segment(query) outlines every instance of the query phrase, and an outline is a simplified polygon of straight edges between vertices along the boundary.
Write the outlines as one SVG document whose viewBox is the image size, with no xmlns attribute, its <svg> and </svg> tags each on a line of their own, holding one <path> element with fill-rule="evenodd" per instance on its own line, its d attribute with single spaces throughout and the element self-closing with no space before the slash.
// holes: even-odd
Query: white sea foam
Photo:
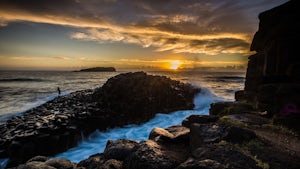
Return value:
<svg viewBox="0 0 300 169">
<path fill-rule="evenodd" d="M 4 169 L 6 166 L 9 160 L 10 159 L 6 158 L 4 159 L 0 159 L 0 169 Z"/>
<path fill-rule="evenodd" d="M 139 125 L 128 125 L 120 128 L 116 128 L 110 129 L 104 132 L 97 131 L 91 134 L 88 138 L 81 142 L 78 146 L 71 149 L 63 153 L 56 155 L 56 157 L 62 157 L 70 159 L 73 162 L 78 162 L 89 157 L 89 156 L 94 154 L 103 152 L 107 142 L 107 140 L 115 140 L 123 138 L 124 139 L 130 139 L 139 141 L 147 139 L 150 132 L 154 127 L 158 127 L 165 128 L 173 125 L 177 125 L 181 124 L 182 120 L 191 115 L 192 114 L 208 114 L 211 103 L 223 100 L 222 98 L 219 98 L 213 94 L 206 88 L 202 88 L 202 92 L 196 96 L 194 100 L 195 108 L 194 110 L 190 110 L 178 111 L 168 114 L 157 114 L 154 118 L 147 122 L 143 124 Z"/>
</svg>

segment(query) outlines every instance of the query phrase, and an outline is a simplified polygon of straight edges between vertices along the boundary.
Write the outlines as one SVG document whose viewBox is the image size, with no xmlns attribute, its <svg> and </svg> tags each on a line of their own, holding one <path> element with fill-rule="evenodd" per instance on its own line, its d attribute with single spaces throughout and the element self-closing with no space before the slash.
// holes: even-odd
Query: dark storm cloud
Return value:
<svg viewBox="0 0 300 169">
<path fill-rule="evenodd" d="M 102 43 L 109 42 L 119 42 L 136 44 L 146 47 L 152 46 L 157 48 L 157 51 L 163 51 L 170 50 L 177 53 L 183 52 L 194 53 L 200 53 L 204 52 L 208 54 L 227 53 L 248 53 L 250 38 L 256 29 L 256 17 L 261 10 L 270 8 L 283 2 L 285 0 L 256 0 L 252 1 L 240 0 L 227 0 L 229 1 L 215 0 L 206 1 L 200 0 L 88 0 L 61 0 L 57 1 L 31 0 L 1 0 L 0 5 L 0 26 L 4 26 L 10 22 L 17 21 L 25 21 L 55 24 L 82 28 L 80 32 L 75 32 L 70 36 L 75 39 L 97 41 Z"/>
</svg>

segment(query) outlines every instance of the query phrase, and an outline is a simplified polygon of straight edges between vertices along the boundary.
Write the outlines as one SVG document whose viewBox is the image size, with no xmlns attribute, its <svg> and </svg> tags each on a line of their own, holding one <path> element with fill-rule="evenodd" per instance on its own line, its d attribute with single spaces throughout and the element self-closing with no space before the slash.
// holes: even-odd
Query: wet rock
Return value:
<svg viewBox="0 0 300 169">
<path fill-rule="evenodd" d="M 205 169 L 226 169 L 228 168 L 224 165 L 223 165 L 216 161 L 209 159 L 201 160 L 197 160 L 193 158 L 189 158 L 188 160 L 178 166 L 176 169 L 194 169 L 198 168 Z"/>
<path fill-rule="evenodd" d="M 150 133 L 149 135 L 149 139 L 152 140 L 157 141 L 162 137 L 168 140 L 170 140 L 175 136 L 168 131 L 162 128 L 156 128 L 158 127 L 154 128 L 153 128 Z"/>
<path fill-rule="evenodd" d="M 104 154 L 96 154 L 89 157 L 90 158 L 81 161 L 77 164 L 77 168 L 84 167 L 82 168 L 89 169 L 95 169 L 102 165 L 105 161 L 105 159 L 103 155 Z"/>
<path fill-rule="evenodd" d="M 114 159 L 122 161 L 129 157 L 130 155 L 130 154 L 135 146 L 138 145 L 138 142 L 131 140 L 120 139 L 114 142 L 110 140 L 107 143 L 106 147 L 104 151 L 104 157 L 107 159 Z"/>
<path fill-rule="evenodd" d="M 208 164 L 215 164 L 219 163 L 225 166 L 226 168 L 235 169 L 247 168 L 248 169 L 260 169 L 260 167 L 258 167 L 256 162 L 251 158 L 238 151 L 233 147 L 229 145 L 216 145 L 210 144 L 212 145 L 206 145 L 197 149 L 193 152 L 193 156 L 196 160 L 200 161 L 209 159 L 215 161 L 213 162 Z"/>
<path fill-rule="evenodd" d="M 122 169 L 123 167 L 123 163 L 124 162 L 113 159 L 111 159 L 106 161 L 100 166 L 97 167 L 100 169 Z"/>
<path fill-rule="evenodd" d="M 210 115 L 192 115 L 182 121 L 182 125 L 186 127 L 190 127 L 191 124 L 196 123 L 203 124 L 215 122 L 219 119 L 218 116 Z"/>
<path fill-rule="evenodd" d="M 179 165 L 180 163 L 184 161 L 184 159 L 182 159 L 182 154 L 171 149 L 167 149 L 167 148 L 151 140 L 147 140 L 140 143 L 139 144 L 136 148 L 136 150 L 132 153 L 128 162 L 128 168 L 133 169 L 152 169 L 156 168 L 163 169 L 172 169 Z"/>
<path fill-rule="evenodd" d="M 40 162 L 44 162 L 50 159 L 48 158 L 50 157 L 40 156 L 36 156 L 27 161 L 27 163 L 30 162 L 35 161 Z"/>
<path fill-rule="evenodd" d="M 183 126 L 172 126 L 166 129 L 160 128 L 155 128 L 150 132 L 149 139 L 152 140 L 160 142 L 171 143 L 173 143 L 188 142 L 189 137 L 190 129 Z"/>
<path fill-rule="evenodd" d="M 56 169 L 55 167 L 49 166 L 44 163 L 44 162 L 33 161 L 28 163 L 20 165 L 15 169 Z"/>
<path fill-rule="evenodd" d="M 182 126 L 172 126 L 165 129 L 173 135 L 172 139 L 172 143 L 181 143 L 188 142 L 189 140 L 190 129 L 186 127 Z"/>
<path fill-rule="evenodd" d="M 29 160 L 24 164 L 22 164 L 16 167 L 16 169 L 73 169 L 74 167 L 74 166 L 69 160 L 61 158 L 51 159 L 46 158 L 48 157 L 41 156 L 37 156 Z"/>
<path fill-rule="evenodd" d="M 255 100 L 255 98 L 257 93 L 253 91 L 249 91 L 242 90 L 235 92 L 235 100 L 241 102 L 254 102 Z"/>
<path fill-rule="evenodd" d="M 271 144 L 268 142 L 264 142 L 257 140 L 253 140 L 251 144 L 247 144 L 247 149 L 249 153 L 253 154 L 256 158 L 261 160 L 263 162 L 271 169 L 280 169 L 284 168 L 293 169 L 298 169 L 300 165 L 300 161 L 299 154 L 298 152 L 298 156 L 295 152 L 283 150 L 281 146 L 275 146 Z M 300 149 L 296 147 L 290 148 L 296 150 L 294 151 L 299 151 Z"/>
<path fill-rule="evenodd" d="M 247 103 L 237 102 L 219 102 L 211 104 L 210 112 L 210 115 L 216 115 L 220 116 L 232 114 L 236 114 L 240 113 L 251 112 L 253 111 L 252 105 Z"/>
<path fill-rule="evenodd" d="M 250 125 L 255 126 L 261 126 L 265 124 L 269 124 L 272 122 L 269 119 L 259 116 L 259 114 L 252 114 L 244 113 L 242 114 L 236 114 L 223 116 L 221 119 L 224 120 L 224 119 L 232 124 Z"/>
<path fill-rule="evenodd" d="M 190 144 L 192 149 L 195 149 L 204 145 L 205 144 L 212 143 L 216 143 L 220 141 L 225 136 L 226 132 L 226 128 L 218 123 L 202 124 L 195 123 L 191 125 L 190 132 Z"/>
<path fill-rule="evenodd" d="M 76 169 L 122 169 L 123 167 L 123 162 L 115 159 L 109 159 L 105 158 L 103 154 L 96 154 L 89 157 L 89 158 L 78 163 Z"/>
<path fill-rule="evenodd" d="M 57 169 L 73 169 L 74 165 L 67 159 L 61 158 L 53 158 L 55 159 L 50 159 L 45 162 L 46 165 L 51 166 Z"/>
<path fill-rule="evenodd" d="M 201 90 L 195 88 L 188 84 L 184 84 L 178 81 L 171 80 L 171 79 L 164 76 L 156 76 L 148 75 L 143 72 L 137 72 L 133 73 L 129 73 L 121 74 L 109 79 L 100 89 L 95 91 L 94 98 L 100 100 L 109 107 L 111 107 L 113 111 L 126 114 L 129 117 L 135 121 L 142 122 L 154 117 L 155 113 L 168 113 L 177 110 L 191 109 L 194 107 L 193 100 L 194 96 Z"/>
<path fill-rule="evenodd" d="M 228 141 L 232 143 L 239 143 L 248 142 L 253 139 L 257 138 L 254 132 L 250 130 L 241 128 L 240 127 L 230 126 L 226 131 L 226 136 L 224 136 L 224 140 Z"/>
</svg>

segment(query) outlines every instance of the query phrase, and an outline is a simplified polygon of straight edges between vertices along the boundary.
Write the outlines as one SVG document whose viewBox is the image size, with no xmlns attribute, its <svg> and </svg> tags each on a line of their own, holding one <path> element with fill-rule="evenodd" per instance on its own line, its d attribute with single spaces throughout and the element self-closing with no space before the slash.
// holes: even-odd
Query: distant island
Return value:
<svg viewBox="0 0 300 169">
<path fill-rule="evenodd" d="M 114 72 L 117 70 L 113 67 L 96 67 L 92 68 L 82 69 L 78 71 L 75 72 Z"/>
</svg>

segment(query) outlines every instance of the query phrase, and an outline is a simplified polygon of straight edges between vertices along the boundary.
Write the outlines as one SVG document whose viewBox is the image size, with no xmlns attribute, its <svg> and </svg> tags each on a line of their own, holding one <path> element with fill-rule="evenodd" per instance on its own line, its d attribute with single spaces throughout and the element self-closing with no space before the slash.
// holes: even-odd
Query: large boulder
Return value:
<svg viewBox="0 0 300 169">
<path fill-rule="evenodd" d="M 203 124 L 193 123 L 190 128 L 190 145 L 192 149 L 195 149 L 204 145 L 205 144 L 217 143 L 220 142 L 225 135 L 226 133 L 226 127 L 218 123 Z"/>
<path fill-rule="evenodd" d="M 100 88 L 94 92 L 94 98 L 99 100 L 104 103 L 105 106 L 109 107 L 120 115 L 124 118 L 121 120 L 131 119 L 136 122 L 143 122 L 150 119 L 157 113 L 168 113 L 177 110 L 191 109 L 194 107 L 193 100 L 194 96 L 201 90 L 193 87 L 191 85 L 182 83 L 178 81 L 172 80 L 164 76 L 158 76 L 148 75 L 143 72 L 136 72 L 134 73 L 129 73 L 121 74 L 111 78 Z"/>
<path fill-rule="evenodd" d="M 68 159 L 62 158 L 54 158 L 50 159 L 46 157 L 42 156 L 36 156 L 29 160 L 24 164 L 22 164 L 16 167 L 16 169 L 73 169 L 77 166 L 75 164 L 71 163 Z"/>
<path fill-rule="evenodd" d="M 249 112 L 253 111 L 253 109 L 251 105 L 247 103 L 235 102 L 218 102 L 216 103 L 212 103 L 210 108 L 209 113 L 211 115 L 216 115 L 221 116 L 231 114 L 235 114 Z"/>
<path fill-rule="evenodd" d="M 194 151 L 193 152 L 193 157 L 201 164 L 196 164 L 196 166 L 204 163 L 200 161 L 209 159 L 209 161 L 207 164 L 208 166 L 212 166 L 211 168 L 217 168 L 213 166 L 220 166 L 220 169 L 230 168 L 231 169 L 239 169 L 243 168 L 252 169 L 260 169 L 262 168 L 258 167 L 256 161 L 255 161 L 250 157 L 242 153 L 237 150 L 233 146 L 227 145 L 217 145 L 211 144 L 213 145 L 206 145 L 202 147 L 200 147 Z M 209 168 L 210 167 L 203 167 L 205 168 Z M 219 165 L 222 164 L 224 165 Z"/>
<path fill-rule="evenodd" d="M 182 121 L 182 125 L 186 127 L 189 127 L 194 123 L 204 124 L 216 122 L 219 118 L 218 116 L 212 115 L 192 115 Z"/>
<path fill-rule="evenodd" d="M 186 156 L 184 152 L 186 150 L 180 150 L 180 148 L 176 148 L 170 149 L 172 148 L 165 146 L 167 145 L 162 145 L 156 142 L 151 140 L 147 140 L 142 142 L 137 146 L 135 151 L 132 153 L 128 162 L 128 168 L 133 169 L 173 169 L 176 167 L 186 159 Z"/>
<path fill-rule="evenodd" d="M 93 169 L 97 168 L 103 164 L 106 160 L 104 156 L 102 155 L 104 154 L 95 154 L 86 159 L 79 162 L 77 165 L 78 168 L 83 167 L 81 168 L 88 169 Z"/>
<path fill-rule="evenodd" d="M 106 159 L 114 159 L 123 161 L 124 160 L 129 157 L 133 149 L 137 144 L 138 146 L 138 142 L 131 140 L 119 139 L 114 142 L 110 140 L 108 141 L 105 149 L 103 154 Z"/>
<path fill-rule="evenodd" d="M 218 162 L 214 160 L 208 159 L 203 160 L 199 160 L 192 158 L 190 158 L 183 163 L 179 165 L 176 169 L 197 169 L 195 168 L 204 169 L 226 169 L 227 167 L 225 165 L 221 164 Z"/>
<path fill-rule="evenodd" d="M 171 126 L 166 129 L 160 128 L 155 128 L 150 132 L 149 139 L 152 140 L 163 143 L 183 143 L 188 142 L 189 138 L 190 129 L 186 127 L 182 126 Z"/>
</svg>

